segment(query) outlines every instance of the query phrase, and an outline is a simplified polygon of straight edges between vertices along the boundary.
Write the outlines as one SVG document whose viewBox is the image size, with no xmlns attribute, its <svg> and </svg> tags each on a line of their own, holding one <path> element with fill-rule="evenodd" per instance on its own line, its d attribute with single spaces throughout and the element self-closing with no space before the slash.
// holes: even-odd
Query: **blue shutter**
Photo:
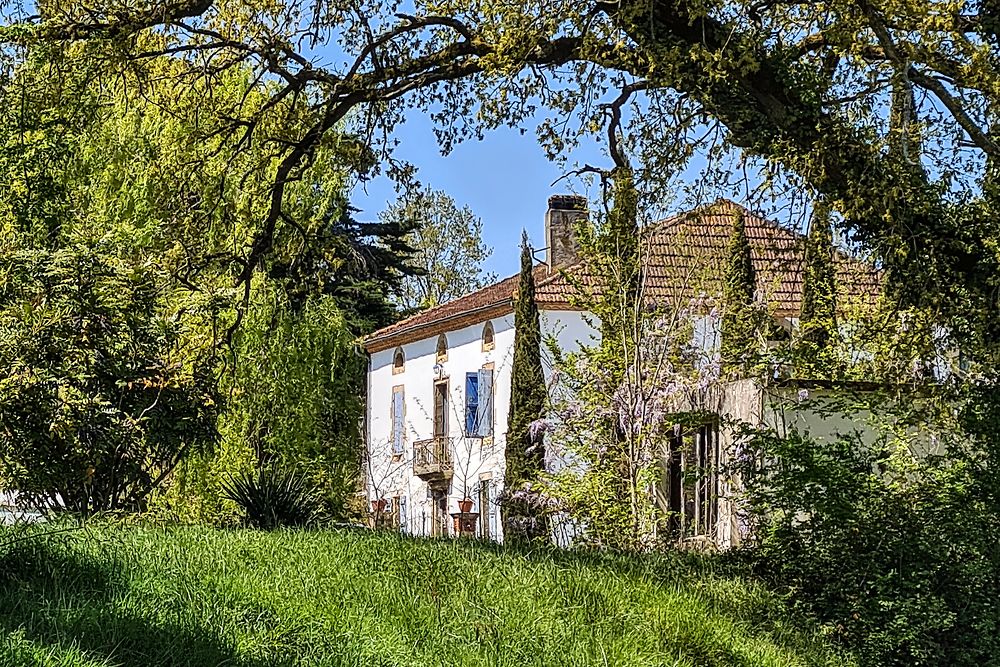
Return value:
<svg viewBox="0 0 1000 667">
<path fill-rule="evenodd" d="M 392 423 L 392 448 L 393 454 L 404 454 L 404 395 L 402 391 L 393 392 Z"/>
<path fill-rule="evenodd" d="M 478 374 L 479 394 L 479 402 L 477 414 L 478 434 L 482 437 L 489 437 L 493 435 L 493 373 L 492 369 L 481 369 Z"/>
<path fill-rule="evenodd" d="M 399 521 L 400 531 L 404 534 L 410 533 L 407 518 L 407 497 L 404 495 L 399 497 Z"/>
<path fill-rule="evenodd" d="M 478 432 L 479 393 L 478 389 L 479 383 L 479 378 L 477 373 L 467 373 L 466 378 L 466 416 L 465 431 L 467 436 L 475 436 Z"/>
</svg>

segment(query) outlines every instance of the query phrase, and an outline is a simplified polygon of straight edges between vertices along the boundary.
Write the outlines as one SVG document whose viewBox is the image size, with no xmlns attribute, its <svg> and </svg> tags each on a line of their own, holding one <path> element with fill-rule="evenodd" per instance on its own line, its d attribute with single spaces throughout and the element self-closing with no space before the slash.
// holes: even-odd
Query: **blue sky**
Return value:
<svg viewBox="0 0 1000 667">
<path fill-rule="evenodd" d="M 503 277 L 518 272 L 521 229 L 526 229 L 535 247 L 544 247 L 543 230 L 547 198 L 553 194 L 570 192 L 570 184 L 565 179 L 553 187 L 552 182 L 564 175 L 560 166 L 548 160 L 535 138 L 533 125 L 522 135 L 517 128 L 502 128 L 486 134 L 483 141 L 470 141 L 460 144 L 446 157 L 441 155 L 429 118 L 412 110 L 395 136 L 401 141 L 395 156 L 418 166 L 417 177 L 421 183 L 446 192 L 461 206 L 469 206 L 483 221 L 484 241 L 493 248 L 493 254 L 484 266 L 484 271 L 492 271 Z M 357 217 L 362 220 L 372 220 L 397 197 L 391 182 L 384 176 L 355 189 L 351 205 L 363 210 Z M 598 164 L 604 163 L 595 145 L 582 148 L 573 158 Z"/>
</svg>

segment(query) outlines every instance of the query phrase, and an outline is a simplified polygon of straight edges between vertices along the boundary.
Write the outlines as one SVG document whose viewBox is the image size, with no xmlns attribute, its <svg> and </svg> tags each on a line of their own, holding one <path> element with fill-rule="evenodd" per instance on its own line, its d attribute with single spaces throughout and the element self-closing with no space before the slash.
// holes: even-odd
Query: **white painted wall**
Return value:
<svg viewBox="0 0 1000 667">
<path fill-rule="evenodd" d="M 498 508 L 479 508 L 478 484 L 482 478 L 489 478 L 497 493 L 501 490 L 505 466 L 504 453 L 509 406 L 514 336 L 513 315 L 491 319 L 494 330 L 494 350 L 483 352 L 482 337 L 485 321 L 448 332 L 448 359 L 442 363 L 442 377 L 449 378 L 449 432 L 453 445 L 454 474 L 448 490 L 448 512 L 458 512 L 458 500 L 467 495 L 474 500 L 473 512 L 494 512 L 493 527 L 502 540 L 502 529 Z M 438 336 L 434 335 L 402 346 L 405 357 L 404 372 L 393 375 L 394 348 L 371 354 L 368 374 L 367 441 L 370 454 L 366 482 L 369 502 L 401 496 L 406 497 L 406 533 L 429 536 L 431 530 L 432 504 L 428 483 L 413 474 L 413 442 L 431 438 L 433 431 L 433 390 Z M 494 370 L 494 435 L 493 440 L 464 437 L 465 373 L 475 372 L 491 362 Z M 542 311 L 541 318 L 543 336 L 553 336 L 563 350 L 575 349 L 580 342 L 590 343 L 595 332 L 578 311 Z M 403 386 L 405 409 L 405 444 L 403 457 L 394 458 L 392 454 L 392 425 L 391 412 L 393 388 Z M 547 375 L 552 371 L 547 350 L 542 350 Z"/>
</svg>

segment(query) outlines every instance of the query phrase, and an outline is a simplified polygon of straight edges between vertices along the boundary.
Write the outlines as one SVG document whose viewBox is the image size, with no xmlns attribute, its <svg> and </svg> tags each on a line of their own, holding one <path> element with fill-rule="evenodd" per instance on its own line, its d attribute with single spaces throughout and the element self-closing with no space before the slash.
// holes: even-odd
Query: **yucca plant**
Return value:
<svg viewBox="0 0 1000 667">
<path fill-rule="evenodd" d="M 251 527 L 267 530 L 283 527 L 299 527 L 311 525 L 319 518 L 321 504 L 318 495 L 306 475 L 278 466 L 269 466 L 254 472 L 249 472 L 230 477 L 223 487 L 225 496 L 235 502 L 244 512 L 246 523 Z"/>
</svg>

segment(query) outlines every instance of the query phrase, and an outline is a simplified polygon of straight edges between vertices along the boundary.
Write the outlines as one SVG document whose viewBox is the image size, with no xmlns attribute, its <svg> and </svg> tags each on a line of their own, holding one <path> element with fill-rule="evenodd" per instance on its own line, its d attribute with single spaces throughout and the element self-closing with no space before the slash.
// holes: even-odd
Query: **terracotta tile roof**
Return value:
<svg viewBox="0 0 1000 667">
<path fill-rule="evenodd" d="M 743 211 L 760 296 L 779 314 L 796 316 L 801 308 L 804 236 L 754 214 L 730 201 L 723 200 L 657 223 L 648 230 L 648 239 L 642 246 L 646 276 L 645 286 L 647 297 L 657 302 L 684 302 L 702 293 L 715 296 L 721 294 L 723 269 L 727 258 L 727 246 L 736 212 Z M 868 299 L 879 292 L 880 276 L 874 267 L 840 251 L 833 256 L 841 300 Z M 537 290 L 539 303 L 572 300 L 581 288 L 599 292 L 598 281 L 587 275 L 586 266 L 576 265 L 539 284 Z"/>
<path fill-rule="evenodd" d="M 364 346 L 371 352 L 393 347 L 401 343 L 439 333 L 439 325 L 446 325 L 444 331 L 512 312 L 513 297 L 516 290 L 519 276 L 515 274 L 498 282 L 440 305 L 427 309 L 375 332 L 364 338 Z M 550 277 L 546 265 L 540 264 L 534 268 L 536 284 Z M 466 323 L 462 320 L 472 320 Z"/>
<path fill-rule="evenodd" d="M 644 244 L 647 296 L 658 302 L 683 302 L 701 294 L 718 295 L 721 291 L 721 278 L 733 216 L 743 210 L 759 287 L 763 297 L 779 314 L 796 316 L 801 307 L 803 244 L 804 237 L 752 213 L 732 202 L 723 200 L 665 220 L 650 227 Z M 510 313 L 519 276 L 514 275 L 484 288 L 422 312 L 369 335 L 363 342 L 367 350 L 373 352 Z M 552 274 L 543 263 L 535 267 L 537 301 L 541 309 L 572 308 L 582 289 L 596 293 L 599 289 L 598 281 L 580 264 Z M 834 257 L 841 298 L 869 298 L 879 292 L 879 273 L 871 266 L 839 251 Z"/>
</svg>

